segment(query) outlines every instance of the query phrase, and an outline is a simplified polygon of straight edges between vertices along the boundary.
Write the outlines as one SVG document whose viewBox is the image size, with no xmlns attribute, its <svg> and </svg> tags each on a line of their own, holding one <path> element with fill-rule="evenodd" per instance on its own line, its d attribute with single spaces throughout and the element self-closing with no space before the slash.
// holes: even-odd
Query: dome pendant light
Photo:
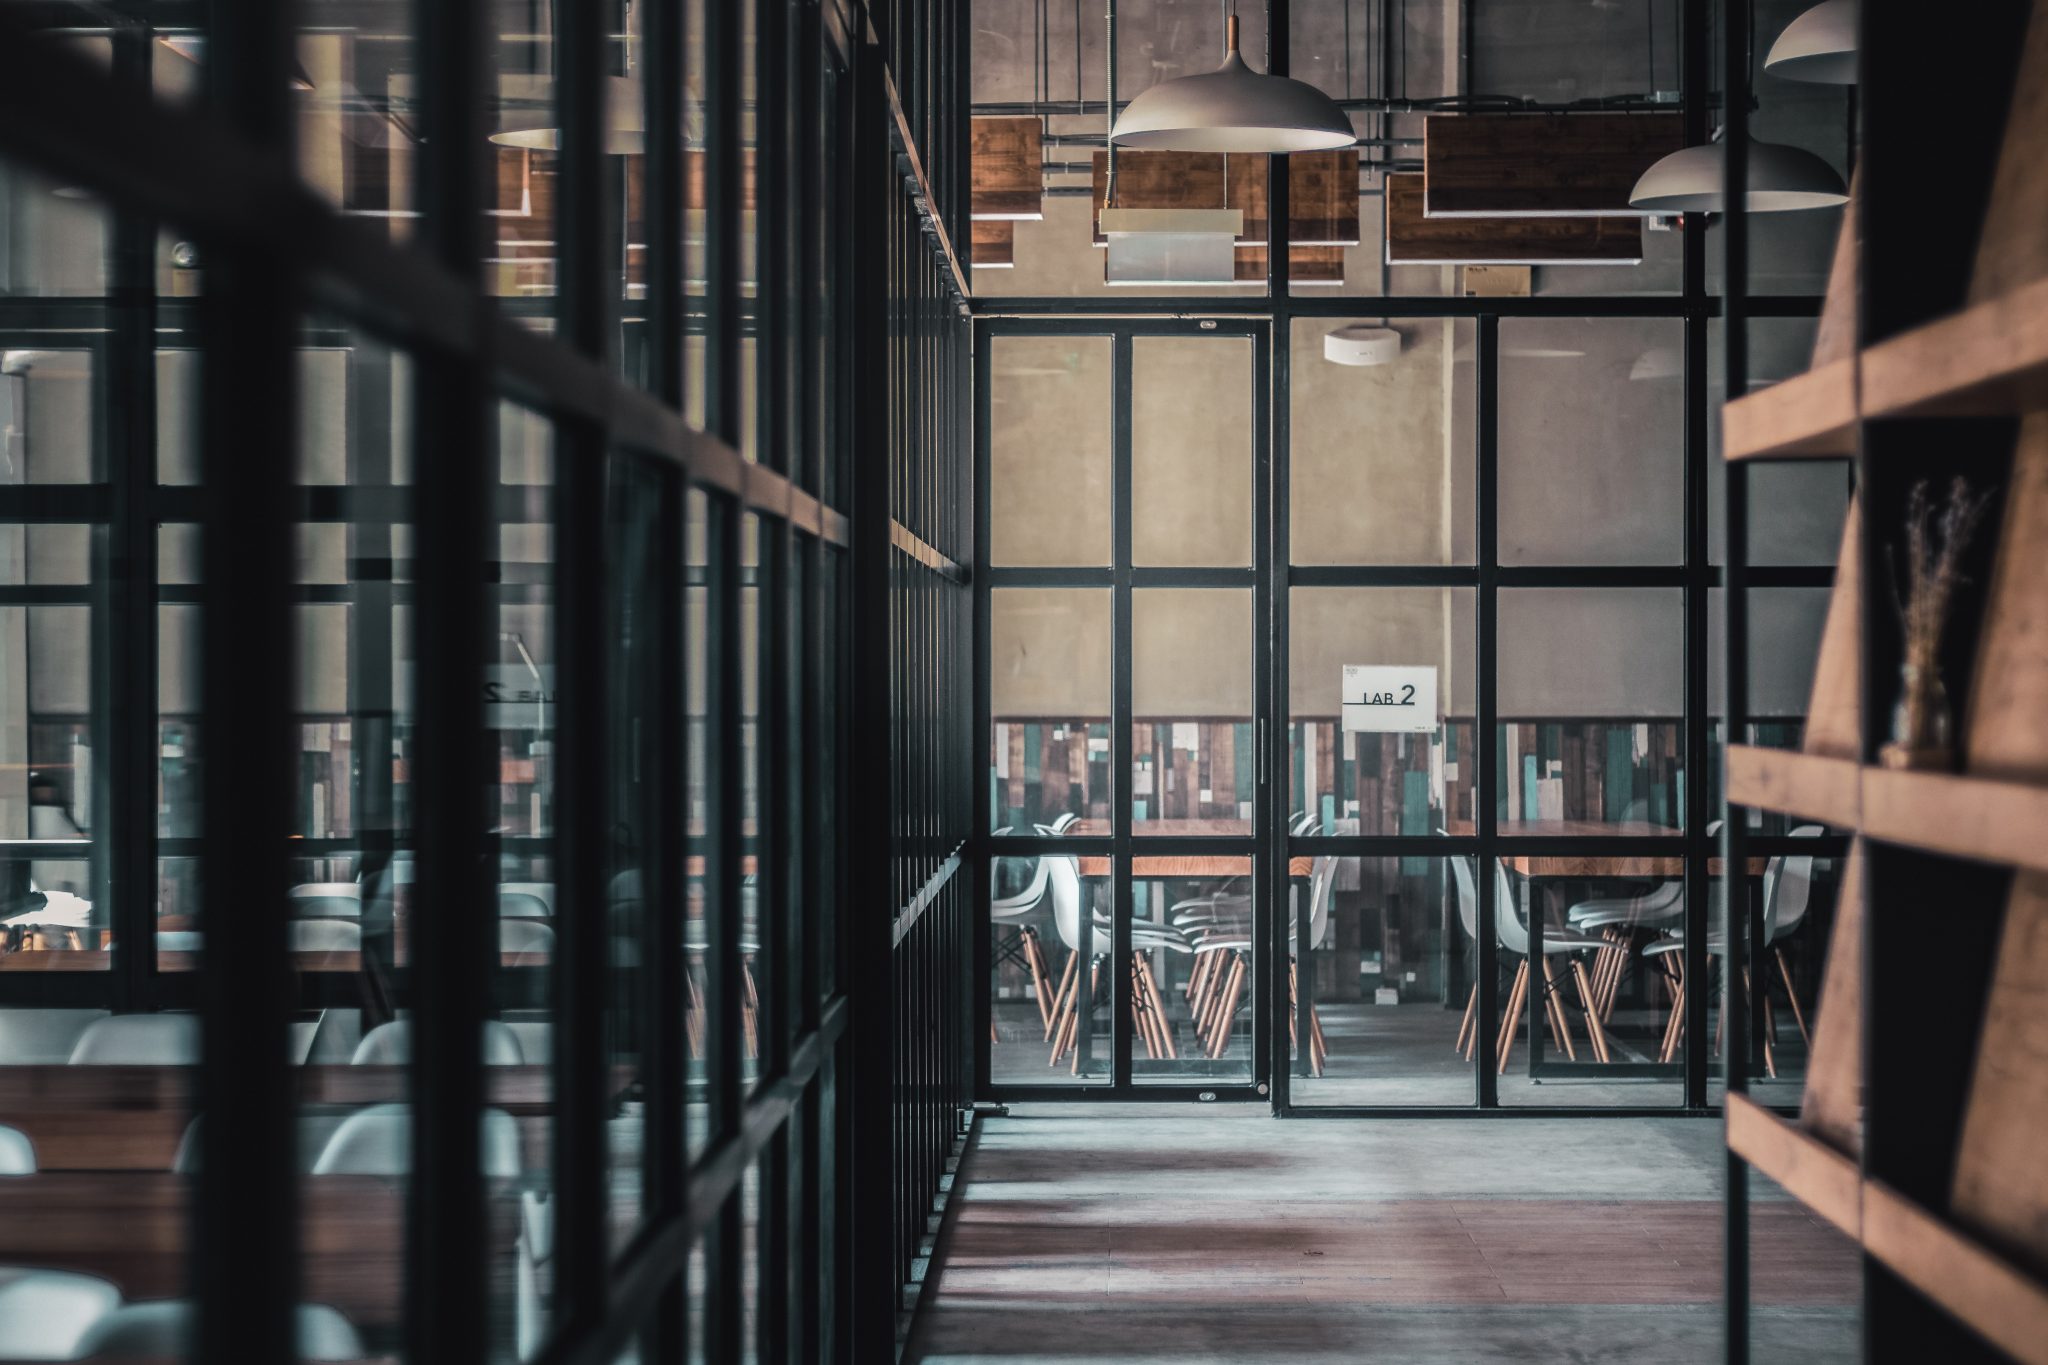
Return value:
<svg viewBox="0 0 2048 1365">
<path fill-rule="evenodd" d="M 1302 81 L 1252 71 L 1239 54 L 1237 17 L 1233 14 L 1226 21 L 1226 58 L 1216 71 L 1160 82 L 1135 97 L 1113 124 L 1112 142 L 1129 148 L 1228 153 L 1279 154 L 1353 147 L 1357 136 L 1346 113 L 1323 92 Z"/>
<path fill-rule="evenodd" d="M 1859 19 L 1859 0 L 1825 0 L 1794 19 L 1782 32 L 1765 58 L 1764 71 L 1776 77 L 1814 83 L 1844 85 L 1856 84 L 1858 77 L 1857 46 Z"/>
<path fill-rule="evenodd" d="M 1824 208 L 1845 204 L 1849 196 L 1840 176 L 1822 158 L 1797 147 L 1751 139 L 1748 146 L 1746 208 L 1751 214 Z M 1630 206 L 1657 215 L 1723 212 L 1725 146 L 1718 142 L 1685 148 L 1665 156 L 1644 172 L 1630 193 Z"/>
</svg>

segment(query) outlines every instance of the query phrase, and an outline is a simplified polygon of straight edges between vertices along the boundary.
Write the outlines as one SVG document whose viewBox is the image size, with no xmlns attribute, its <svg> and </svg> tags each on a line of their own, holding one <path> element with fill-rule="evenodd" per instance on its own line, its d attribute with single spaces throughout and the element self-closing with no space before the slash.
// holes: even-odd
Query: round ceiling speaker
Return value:
<svg viewBox="0 0 2048 1365">
<path fill-rule="evenodd" d="M 1391 363 L 1400 355 L 1402 341 L 1401 334 L 1392 328 L 1354 324 L 1338 328 L 1326 334 L 1324 346 L 1325 359 L 1333 363 L 1350 366 L 1375 366 Z"/>
</svg>

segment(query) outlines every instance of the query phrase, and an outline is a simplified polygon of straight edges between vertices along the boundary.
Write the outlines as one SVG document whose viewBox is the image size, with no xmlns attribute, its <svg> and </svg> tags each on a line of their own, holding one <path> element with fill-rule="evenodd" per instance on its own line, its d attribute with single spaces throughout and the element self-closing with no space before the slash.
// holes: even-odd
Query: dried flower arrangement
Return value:
<svg viewBox="0 0 2048 1365">
<path fill-rule="evenodd" d="M 1953 740 L 1949 703 L 1939 670 L 1939 653 L 1955 592 L 1967 579 L 1961 568 L 1963 556 L 1992 499 L 1989 492 L 1973 493 L 1965 480 L 1957 476 L 1939 510 L 1932 505 L 1927 480 L 1917 481 L 1909 491 L 1905 515 L 1906 551 L 1903 587 L 1895 570 L 1890 584 L 1903 635 L 1902 689 L 1893 715 L 1892 738 L 1879 755 L 1886 766 L 1897 768 L 1944 768 L 1952 762 Z"/>
</svg>

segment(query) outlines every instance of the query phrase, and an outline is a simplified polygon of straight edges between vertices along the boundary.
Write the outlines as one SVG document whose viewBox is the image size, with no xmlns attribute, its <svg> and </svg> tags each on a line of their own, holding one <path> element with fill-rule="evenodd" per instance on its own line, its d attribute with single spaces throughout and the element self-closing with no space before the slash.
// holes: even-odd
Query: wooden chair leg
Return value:
<svg viewBox="0 0 2048 1365">
<path fill-rule="evenodd" d="M 1558 990 L 1558 983 L 1550 956 L 1546 953 L 1542 964 L 1545 981 L 1546 1006 L 1554 1024 L 1554 1030 L 1559 1036 L 1568 1060 L 1577 1061 L 1576 1052 L 1563 1002 Z"/>
<path fill-rule="evenodd" d="M 1140 953 L 1137 957 L 1143 987 L 1154 1016 L 1156 1030 L 1165 1057 L 1174 1060 L 1179 1058 L 1173 1034 L 1173 1027 L 1148 956 Z"/>
<path fill-rule="evenodd" d="M 1530 965 L 1525 957 L 1520 963 L 1504 1009 L 1497 1049 L 1497 1072 L 1504 1075 L 1507 1068 L 1513 1040 L 1519 1031 L 1520 1015 L 1529 984 Z"/>
<path fill-rule="evenodd" d="M 1066 961 L 1044 1036 L 1049 1040 L 1053 1037 L 1058 1023 L 1067 1004 L 1068 996 L 1073 987 L 1077 973 L 1078 952 L 1070 952 Z"/>
<path fill-rule="evenodd" d="M 1049 1031 L 1052 1014 L 1052 993 L 1048 969 L 1037 932 L 1027 926 L 1020 928 L 1027 968 L 1031 977 L 1033 993 L 1043 1024 Z"/>
<path fill-rule="evenodd" d="M 1455 1046 L 1456 1051 L 1469 1057 L 1468 1037 L 1476 1032 L 1476 1010 L 1477 988 L 1476 983 L 1470 989 Z"/>
<path fill-rule="evenodd" d="M 1586 1018 L 1586 1026 L 1595 1059 L 1603 1064 L 1611 1061 L 1611 1056 L 1599 1013 L 1597 999 L 1590 986 L 1584 964 L 1575 957 L 1570 964 Z"/>
<path fill-rule="evenodd" d="M 1811 1036 L 1783 950 L 1779 948 L 1773 948 L 1773 955 L 1786 991 L 1795 1023 L 1804 1045 L 1811 1050 Z"/>
<path fill-rule="evenodd" d="M 1209 1054 L 1212 1059 L 1220 1058 L 1227 1050 L 1247 969 L 1243 955 L 1235 955 L 1222 999 Z"/>
</svg>

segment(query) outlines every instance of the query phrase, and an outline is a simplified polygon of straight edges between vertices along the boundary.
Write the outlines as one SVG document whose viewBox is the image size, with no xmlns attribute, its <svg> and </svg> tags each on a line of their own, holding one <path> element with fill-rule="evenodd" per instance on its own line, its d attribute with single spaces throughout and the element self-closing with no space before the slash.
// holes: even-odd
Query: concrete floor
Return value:
<svg viewBox="0 0 2048 1365">
<path fill-rule="evenodd" d="M 1017 1106 L 1012 1118 L 988 1120 L 964 1171 L 949 1256 L 937 1273 L 918 1345 L 925 1365 L 1115 1362 L 1400 1362 L 1404 1365 L 1469 1365 L 1494 1361 L 1705 1362 L 1720 1361 L 1721 1125 L 1708 1119 L 1273 1120 L 1252 1107 L 1066 1104 Z M 1858 1264 L 1851 1246 L 1773 1190 L 1754 1202 L 1755 1360 L 1824 1365 L 1858 1359 Z"/>
</svg>

